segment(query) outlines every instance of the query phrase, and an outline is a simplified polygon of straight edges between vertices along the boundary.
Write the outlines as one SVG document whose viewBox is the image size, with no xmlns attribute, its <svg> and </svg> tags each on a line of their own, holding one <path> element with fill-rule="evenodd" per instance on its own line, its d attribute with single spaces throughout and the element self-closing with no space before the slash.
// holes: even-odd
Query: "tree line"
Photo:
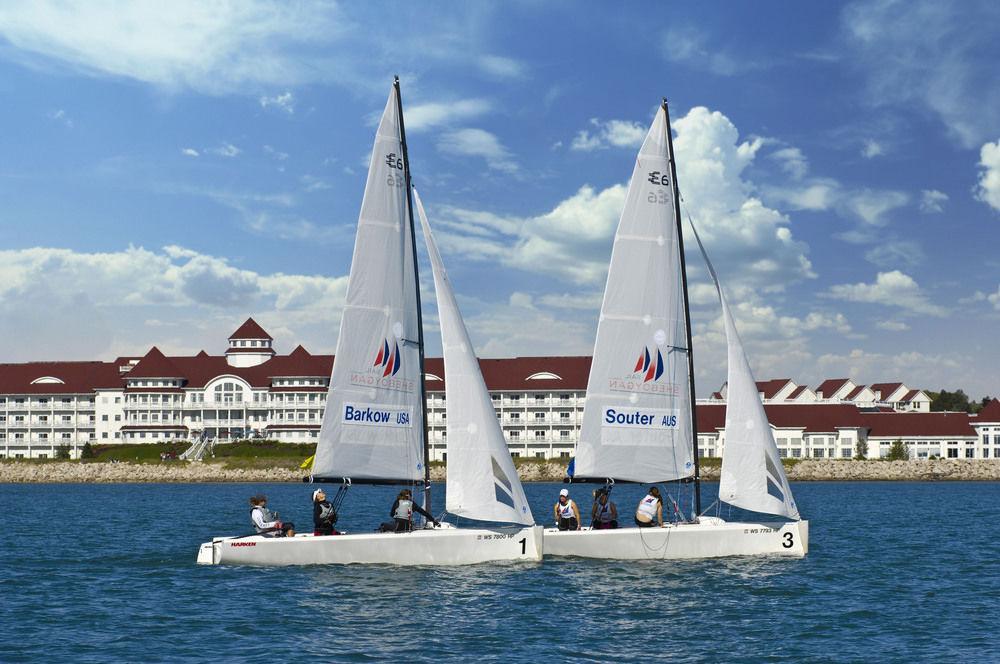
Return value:
<svg viewBox="0 0 1000 664">
<path fill-rule="evenodd" d="M 943 389 L 937 392 L 928 391 L 927 393 L 931 400 L 930 411 L 951 411 L 973 413 L 977 413 L 991 401 L 994 397 L 986 396 L 981 401 L 970 400 L 969 396 L 961 389 L 951 392 Z"/>
</svg>

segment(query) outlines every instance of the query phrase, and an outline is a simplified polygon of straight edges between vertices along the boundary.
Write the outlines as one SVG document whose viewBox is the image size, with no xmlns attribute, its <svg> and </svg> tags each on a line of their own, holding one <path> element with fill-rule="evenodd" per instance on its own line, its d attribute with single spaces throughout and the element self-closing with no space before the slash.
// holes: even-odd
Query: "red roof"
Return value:
<svg viewBox="0 0 1000 664">
<path fill-rule="evenodd" d="M 245 322 L 228 338 L 229 340 L 238 339 L 261 339 L 274 340 L 252 317 Z"/>
<path fill-rule="evenodd" d="M 817 387 L 817 392 L 822 392 L 824 398 L 829 398 L 840 389 L 843 385 L 850 380 L 847 378 L 839 378 L 837 379 L 827 379 Z"/>
<path fill-rule="evenodd" d="M 789 394 L 787 398 L 790 400 L 792 400 L 798 397 L 808 388 L 804 386 L 799 386 Z"/>
<path fill-rule="evenodd" d="M 79 362 L 37 362 L 17 364 L 0 364 L 0 394 L 81 394 L 92 393 L 95 388 L 123 387 L 118 367 L 115 363 L 97 361 Z M 31 383 L 42 377 L 51 377 L 59 379 L 61 383 Z"/>
<path fill-rule="evenodd" d="M 132 370 L 127 375 L 128 379 L 137 378 L 179 378 L 183 376 L 179 369 L 154 345 Z"/>
<path fill-rule="evenodd" d="M 863 385 L 858 386 L 847 395 L 846 394 L 845 400 L 851 401 L 856 399 L 861 392 L 867 387 Z"/>
<path fill-rule="evenodd" d="M 912 401 L 915 397 L 919 395 L 920 390 L 914 389 L 909 391 L 908 393 L 900 400 L 904 402 L 908 402 Z"/>
<path fill-rule="evenodd" d="M 977 418 L 977 422 L 1000 422 L 1000 400 L 996 399 L 992 399 L 978 414 Z"/>
<path fill-rule="evenodd" d="M 897 382 L 893 383 L 884 383 L 874 384 L 870 386 L 873 391 L 880 394 L 879 399 L 884 401 L 888 400 L 891 395 L 902 386 L 902 382 Z"/>
<path fill-rule="evenodd" d="M 763 393 L 765 399 L 771 399 L 791 380 L 786 378 L 787 379 L 774 379 L 766 381 L 757 381 L 756 386 L 758 391 Z"/>
<path fill-rule="evenodd" d="M 770 424 L 776 428 L 801 428 L 807 433 L 835 433 L 842 428 L 862 428 L 866 426 L 857 407 L 850 404 L 802 404 L 800 405 L 765 405 L 765 412 Z M 725 427 L 726 405 L 699 404 L 696 411 L 699 433 L 712 433 Z"/>
<path fill-rule="evenodd" d="M 968 413 L 942 412 L 920 413 L 905 413 L 867 412 L 862 414 L 862 420 L 871 429 L 868 437 L 975 437 L 975 432 L 970 425 L 970 419 Z"/>
</svg>

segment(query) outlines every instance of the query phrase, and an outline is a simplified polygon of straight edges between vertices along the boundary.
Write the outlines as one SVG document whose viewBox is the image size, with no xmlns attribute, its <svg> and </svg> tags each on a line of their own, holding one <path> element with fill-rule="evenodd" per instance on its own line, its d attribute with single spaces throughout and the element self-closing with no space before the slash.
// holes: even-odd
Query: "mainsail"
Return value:
<svg viewBox="0 0 1000 664">
<path fill-rule="evenodd" d="M 446 510 L 454 515 L 476 520 L 510 522 L 531 525 L 534 521 L 500 426 L 468 334 L 418 194 L 415 189 L 413 193 L 418 217 L 421 223 L 433 271 L 444 357 L 446 398 L 449 415 L 447 425 L 447 491 Z"/>
<path fill-rule="evenodd" d="M 777 447 L 759 395 L 758 389 L 732 315 L 716 272 L 692 222 L 691 227 L 715 284 L 721 303 L 728 346 L 727 402 L 725 424 L 726 439 L 721 470 L 719 499 L 735 506 L 758 512 L 783 515 L 798 520 L 800 516 L 794 501 Z"/>
<path fill-rule="evenodd" d="M 608 478 L 641 482 L 669 481 L 694 474 L 692 406 L 688 357 L 690 346 L 686 328 L 681 255 L 670 166 L 666 109 L 661 106 L 639 152 L 616 235 L 599 322 L 575 467 L 576 478 Z"/>
<path fill-rule="evenodd" d="M 325 413 L 313 468 L 315 478 L 350 478 L 356 481 L 414 481 L 424 478 L 422 366 L 420 360 L 416 272 L 411 225 L 407 209 L 406 180 L 398 89 L 393 87 L 376 134 L 359 220 L 348 286 Z"/>
</svg>

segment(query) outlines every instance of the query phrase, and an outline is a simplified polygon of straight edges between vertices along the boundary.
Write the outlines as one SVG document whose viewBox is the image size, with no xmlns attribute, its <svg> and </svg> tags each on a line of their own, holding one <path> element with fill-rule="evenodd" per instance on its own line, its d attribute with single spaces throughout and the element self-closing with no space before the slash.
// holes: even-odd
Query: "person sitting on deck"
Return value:
<svg viewBox="0 0 1000 664">
<path fill-rule="evenodd" d="M 404 489 L 399 493 L 390 510 L 390 515 L 394 521 L 381 524 L 380 532 L 392 532 L 399 533 L 412 531 L 412 516 L 415 511 L 437 526 L 441 525 L 431 514 L 412 501 L 412 492 L 408 489 Z"/>
<path fill-rule="evenodd" d="M 322 536 L 337 535 L 341 534 L 334 527 L 338 517 L 336 511 L 330 502 L 326 499 L 326 495 L 323 489 L 316 489 L 313 494 L 313 508 L 314 536 Z"/>
<path fill-rule="evenodd" d="M 648 493 L 639 503 L 635 516 L 635 522 L 638 527 L 652 527 L 657 525 L 663 528 L 662 507 L 662 501 L 659 489 L 655 486 L 650 488 Z M 654 516 L 657 521 L 654 523 Z"/>
<path fill-rule="evenodd" d="M 610 501 L 608 489 L 600 488 L 595 493 L 595 501 L 592 510 L 592 529 L 618 529 L 617 512 L 616 504 Z"/>
<path fill-rule="evenodd" d="M 291 537 L 295 535 L 293 523 L 284 523 L 279 520 L 277 512 L 272 512 L 266 508 L 267 498 L 262 494 L 258 494 L 250 498 L 251 512 L 250 516 L 257 533 L 266 537 Z"/>
<path fill-rule="evenodd" d="M 580 512 L 575 502 L 569 498 L 569 493 L 568 489 L 561 489 L 558 500 L 554 507 L 554 512 L 557 526 L 560 531 L 571 530 L 580 530 Z"/>
</svg>

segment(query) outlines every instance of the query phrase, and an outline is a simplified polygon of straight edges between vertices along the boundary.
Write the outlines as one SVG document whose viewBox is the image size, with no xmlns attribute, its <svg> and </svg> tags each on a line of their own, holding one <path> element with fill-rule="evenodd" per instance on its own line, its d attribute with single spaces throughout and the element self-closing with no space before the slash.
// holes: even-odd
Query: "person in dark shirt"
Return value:
<svg viewBox="0 0 1000 664">
<path fill-rule="evenodd" d="M 408 489 L 403 489 L 393 503 L 390 510 L 390 517 L 394 520 L 382 524 L 380 528 L 381 532 L 393 532 L 398 533 L 412 531 L 412 516 L 414 512 L 419 513 L 436 526 L 441 524 L 428 512 L 418 505 L 412 499 L 412 492 Z"/>
<path fill-rule="evenodd" d="M 313 494 L 313 508 L 314 536 L 323 536 L 336 535 L 340 534 L 334 527 L 338 517 L 336 511 L 327 499 L 323 489 L 316 489 Z"/>
</svg>

